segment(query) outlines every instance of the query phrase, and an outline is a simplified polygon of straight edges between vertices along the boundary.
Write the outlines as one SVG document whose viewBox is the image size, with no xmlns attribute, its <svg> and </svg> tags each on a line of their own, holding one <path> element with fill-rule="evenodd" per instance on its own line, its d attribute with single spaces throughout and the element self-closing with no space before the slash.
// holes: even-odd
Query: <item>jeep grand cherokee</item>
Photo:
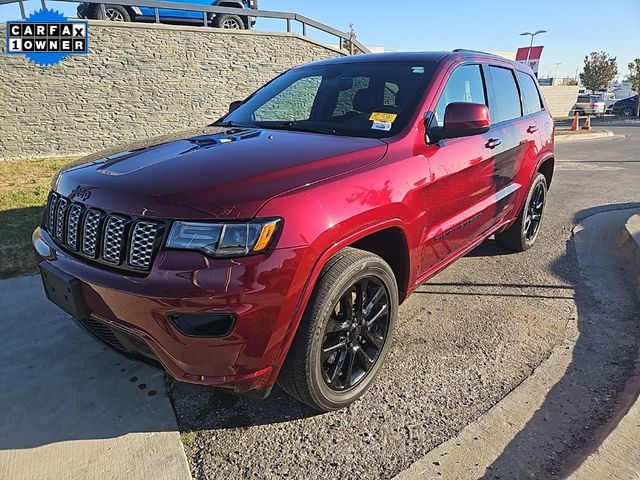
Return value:
<svg viewBox="0 0 640 480">
<path fill-rule="evenodd" d="M 479 52 L 459 51 L 448 53 L 405 53 L 355 56 L 322 61 L 289 70 L 232 108 L 230 113 L 211 126 L 94 155 L 65 168 L 55 179 L 41 225 L 32 235 L 47 296 L 103 341 L 129 356 L 162 367 L 179 381 L 229 388 L 262 397 L 278 382 L 290 395 L 319 410 L 336 410 L 353 402 L 369 388 L 388 354 L 400 303 L 423 282 L 494 234 L 497 242 L 514 251 L 528 250 L 538 238 L 554 164 L 552 120 L 530 69 L 520 64 Z"/>
</svg>

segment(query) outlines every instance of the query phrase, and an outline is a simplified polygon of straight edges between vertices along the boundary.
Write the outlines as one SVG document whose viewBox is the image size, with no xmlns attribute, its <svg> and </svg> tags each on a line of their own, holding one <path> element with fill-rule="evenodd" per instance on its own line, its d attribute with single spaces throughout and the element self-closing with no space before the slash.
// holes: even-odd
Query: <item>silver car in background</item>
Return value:
<svg viewBox="0 0 640 480">
<path fill-rule="evenodd" d="M 572 107 L 571 115 L 577 113 L 580 115 L 594 115 L 599 116 L 605 114 L 606 104 L 605 100 L 602 95 L 588 94 L 582 94 L 578 96 L 577 101 L 573 108 Z"/>
</svg>

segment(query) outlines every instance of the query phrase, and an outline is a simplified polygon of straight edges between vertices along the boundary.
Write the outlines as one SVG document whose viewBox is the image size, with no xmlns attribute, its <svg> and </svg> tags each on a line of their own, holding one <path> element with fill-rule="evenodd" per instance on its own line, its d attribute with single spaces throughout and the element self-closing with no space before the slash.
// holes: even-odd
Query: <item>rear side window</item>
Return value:
<svg viewBox="0 0 640 480">
<path fill-rule="evenodd" d="M 577 102 L 578 103 L 590 103 L 591 101 L 591 100 L 590 96 L 579 96 Z"/>
<path fill-rule="evenodd" d="M 517 73 L 525 105 L 525 110 L 528 115 L 543 110 L 543 107 L 538 89 L 532 77 L 526 73 L 518 71 Z"/>
<path fill-rule="evenodd" d="M 522 111 L 519 91 L 515 79 L 513 70 L 506 68 L 490 66 L 491 75 L 493 82 L 493 86 L 495 103 L 490 110 L 492 123 L 497 123 L 518 118 L 522 116 Z"/>
<path fill-rule="evenodd" d="M 485 92 L 483 79 L 479 65 L 464 65 L 459 67 L 452 73 L 438 102 L 435 109 L 435 119 L 439 127 L 444 126 L 444 116 L 446 108 L 450 103 L 459 102 L 486 104 Z"/>
</svg>

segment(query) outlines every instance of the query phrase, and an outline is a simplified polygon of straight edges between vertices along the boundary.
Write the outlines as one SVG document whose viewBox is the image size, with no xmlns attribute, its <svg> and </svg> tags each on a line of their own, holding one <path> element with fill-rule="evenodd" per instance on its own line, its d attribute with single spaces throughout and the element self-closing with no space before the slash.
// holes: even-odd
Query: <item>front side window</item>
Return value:
<svg viewBox="0 0 640 480">
<path fill-rule="evenodd" d="M 493 83 L 493 96 L 495 103 L 490 110 L 493 124 L 514 119 L 522 116 L 522 110 L 519 90 L 512 70 L 508 68 L 489 66 Z"/>
<path fill-rule="evenodd" d="M 518 71 L 517 73 L 527 114 L 535 113 L 540 111 L 544 108 L 542 104 L 539 92 L 535 82 L 531 76 L 523 72 Z"/>
<path fill-rule="evenodd" d="M 435 119 L 437 126 L 444 127 L 444 116 L 446 108 L 450 103 L 459 102 L 486 104 L 486 100 L 484 84 L 480 65 L 464 65 L 457 68 L 449 78 L 437 104 L 435 110 Z"/>
<path fill-rule="evenodd" d="M 405 128 L 415 113 L 436 68 L 435 62 L 411 62 L 399 61 L 377 62 L 356 62 L 350 63 L 330 63 L 297 68 L 285 73 L 258 91 L 235 110 L 222 119 L 218 124 L 287 130 L 306 131 L 334 135 L 382 138 L 395 135 Z"/>
</svg>

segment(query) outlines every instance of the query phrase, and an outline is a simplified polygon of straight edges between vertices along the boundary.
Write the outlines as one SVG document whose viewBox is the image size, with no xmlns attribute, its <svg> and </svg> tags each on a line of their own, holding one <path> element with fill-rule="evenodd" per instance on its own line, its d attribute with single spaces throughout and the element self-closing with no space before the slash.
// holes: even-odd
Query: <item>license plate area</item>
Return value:
<svg viewBox="0 0 640 480">
<path fill-rule="evenodd" d="M 79 280 L 61 271 L 45 262 L 39 265 L 43 285 L 47 298 L 72 316 L 79 319 L 83 319 L 88 317 L 87 310 L 83 299 Z"/>
</svg>

